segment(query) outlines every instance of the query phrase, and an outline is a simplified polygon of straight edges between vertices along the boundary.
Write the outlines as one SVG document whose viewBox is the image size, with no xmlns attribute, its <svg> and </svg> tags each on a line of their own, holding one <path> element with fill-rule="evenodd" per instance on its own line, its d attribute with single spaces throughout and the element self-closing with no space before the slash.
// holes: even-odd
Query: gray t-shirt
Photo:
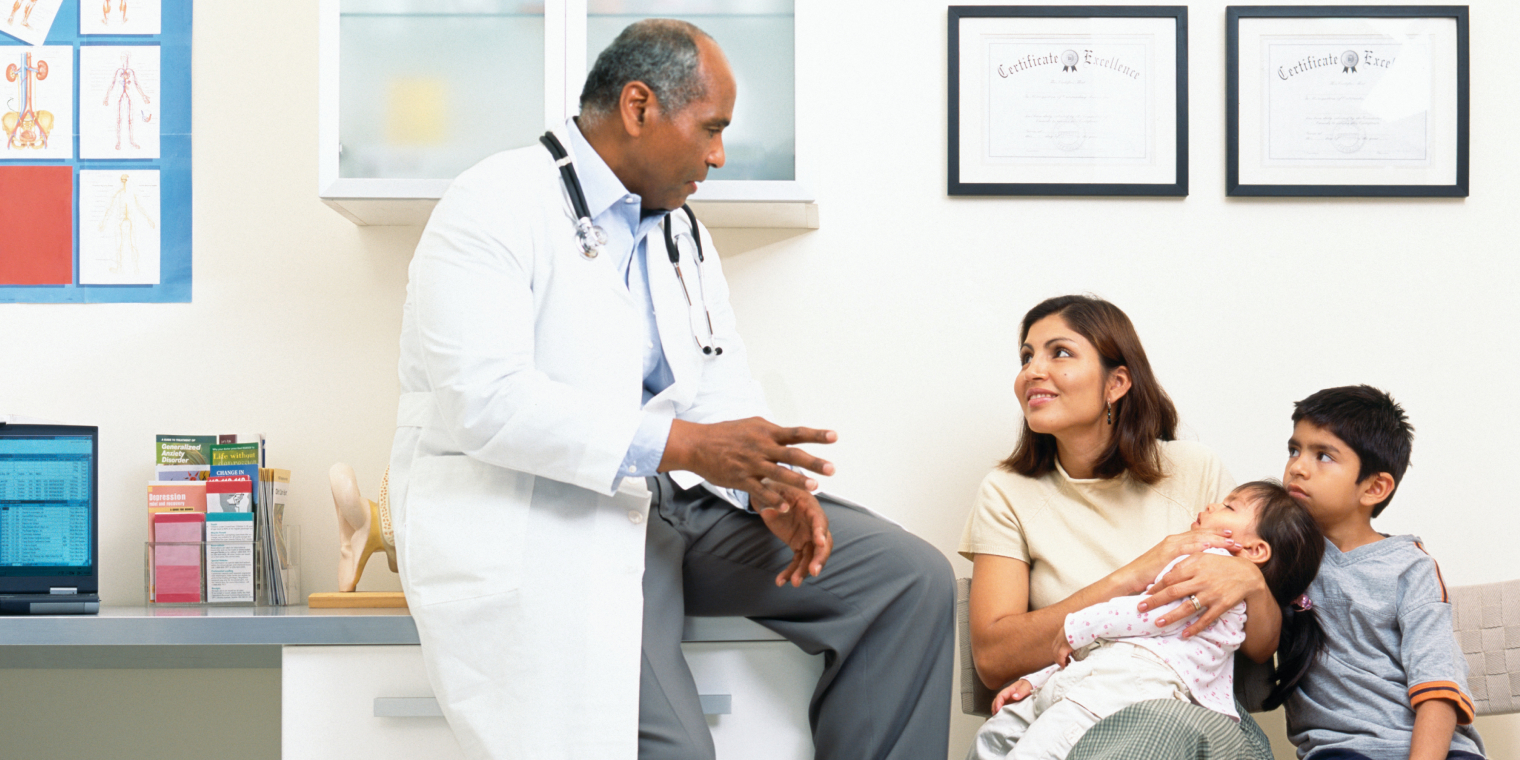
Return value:
<svg viewBox="0 0 1520 760">
<path fill-rule="evenodd" d="M 1448 699 L 1457 706 L 1459 724 L 1450 749 L 1484 755 L 1481 739 L 1470 725 L 1474 713 L 1467 686 L 1467 666 L 1453 634 L 1452 613 L 1438 567 L 1413 535 L 1392 536 L 1343 554 L 1328 540 L 1320 572 L 1308 591 L 1326 635 L 1325 649 L 1285 705 L 1288 735 L 1303 759 L 1331 747 L 1355 751 L 1375 760 L 1408 758 L 1415 716 L 1414 706 L 1428 699 Z"/>
</svg>

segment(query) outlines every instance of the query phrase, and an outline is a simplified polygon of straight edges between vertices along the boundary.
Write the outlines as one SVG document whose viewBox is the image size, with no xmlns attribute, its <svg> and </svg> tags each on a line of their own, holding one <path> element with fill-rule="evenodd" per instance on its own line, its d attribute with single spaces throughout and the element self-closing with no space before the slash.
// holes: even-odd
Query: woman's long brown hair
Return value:
<svg viewBox="0 0 1520 760">
<path fill-rule="evenodd" d="M 1127 367 L 1132 386 L 1124 396 L 1113 403 L 1114 433 L 1108 446 L 1096 463 L 1093 474 L 1106 480 L 1127 472 L 1138 481 L 1152 485 L 1165 477 L 1158 441 L 1174 441 L 1178 417 L 1174 404 L 1154 376 L 1136 331 L 1126 314 L 1108 301 L 1084 295 L 1070 295 L 1048 299 L 1028 311 L 1021 324 L 1020 343 L 1024 343 L 1032 326 L 1048 316 L 1059 315 L 1070 328 L 1089 341 L 1098 352 L 1106 376 L 1119 367 Z M 1000 466 L 1027 477 L 1040 477 L 1054 470 L 1057 456 L 1057 444 L 1054 435 L 1033 432 L 1026 419 L 1017 448 Z"/>
</svg>

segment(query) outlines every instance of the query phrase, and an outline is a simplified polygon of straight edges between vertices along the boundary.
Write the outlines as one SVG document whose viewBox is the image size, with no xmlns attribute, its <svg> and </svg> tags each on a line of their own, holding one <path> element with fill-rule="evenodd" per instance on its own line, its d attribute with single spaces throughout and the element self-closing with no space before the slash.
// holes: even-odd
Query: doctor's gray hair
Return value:
<svg viewBox="0 0 1520 760">
<path fill-rule="evenodd" d="M 647 19 L 630 24 L 611 44 L 599 54 L 588 76 L 580 97 L 582 116 L 594 119 L 616 113 L 623 88 L 630 82 L 637 81 L 648 86 L 665 112 L 674 114 L 706 94 L 700 71 L 697 37 L 711 37 L 692 24 L 674 19 Z"/>
</svg>

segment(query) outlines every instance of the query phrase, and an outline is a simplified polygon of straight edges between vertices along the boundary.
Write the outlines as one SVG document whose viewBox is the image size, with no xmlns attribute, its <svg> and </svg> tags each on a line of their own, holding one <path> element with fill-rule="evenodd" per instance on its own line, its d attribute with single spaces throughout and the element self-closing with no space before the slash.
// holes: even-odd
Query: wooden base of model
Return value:
<svg viewBox="0 0 1520 760">
<path fill-rule="evenodd" d="M 308 606 L 315 609 L 328 608 L 407 608 L 407 602 L 402 592 L 319 592 L 309 595 Z"/>
</svg>

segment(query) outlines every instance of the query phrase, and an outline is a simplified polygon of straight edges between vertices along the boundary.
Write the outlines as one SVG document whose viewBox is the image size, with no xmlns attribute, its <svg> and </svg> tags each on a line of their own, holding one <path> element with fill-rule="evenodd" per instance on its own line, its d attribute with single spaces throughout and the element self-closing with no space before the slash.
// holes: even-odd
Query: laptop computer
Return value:
<svg viewBox="0 0 1520 760">
<path fill-rule="evenodd" d="M 93 426 L 6 424 L 0 421 L 0 614 L 88 614 L 98 612 L 98 428 Z"/>
</svg>

